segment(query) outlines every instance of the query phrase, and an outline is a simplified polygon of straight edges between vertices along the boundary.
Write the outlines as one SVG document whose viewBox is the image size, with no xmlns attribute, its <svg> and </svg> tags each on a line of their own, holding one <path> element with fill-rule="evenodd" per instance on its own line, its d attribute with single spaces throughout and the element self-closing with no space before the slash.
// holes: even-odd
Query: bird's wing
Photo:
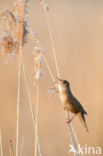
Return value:
<svg viewBox="0 0 103 156">
<path fill-rule="evenodd" d="M 75 108 L 78 112 L 83 112 L 81 113 L 87 114 L 87 113 L 80 103 L 76 98 L 76 97 L 72 95 L 69 99 L 69 101 Z"/>
</svg>

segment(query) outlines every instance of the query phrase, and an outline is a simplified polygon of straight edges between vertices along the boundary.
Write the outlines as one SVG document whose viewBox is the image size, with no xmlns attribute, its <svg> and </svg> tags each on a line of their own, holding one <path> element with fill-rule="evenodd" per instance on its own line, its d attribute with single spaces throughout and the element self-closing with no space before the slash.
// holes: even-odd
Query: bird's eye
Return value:
<svg viewBox="0 0 103 156">
<path fill-rule="evenodd" d="M 64 84 L 67 86 L 69 86 L 69 85 L 68 81 L 64 80 Z"/>
</svg>

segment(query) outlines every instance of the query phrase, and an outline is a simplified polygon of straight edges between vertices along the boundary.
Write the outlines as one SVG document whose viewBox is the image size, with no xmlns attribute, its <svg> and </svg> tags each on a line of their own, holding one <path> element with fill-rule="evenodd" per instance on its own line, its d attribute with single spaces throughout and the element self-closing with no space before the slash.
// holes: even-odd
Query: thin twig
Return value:
<svg viewBox="0 0 103 156">
<path fill-rule="evenodd" d="M 23 58 L 22 61 L 22 65 L 24 76 L 25 81 L 28 95 L 29 99 L 30 108 L 33 122 L 34 127 L 36 130 L 36 125 L 34 112 L 31 98 L 30 91 L 27 79 L 25 68 Z M 36 137 L 38 144 L 38 148 L 40 156 L 42 156 L 42 153 L 39 139 L 38 132 L 37 130 L 36 132 Z"/>
<path fill-rule="evenodd" d="M 17 103 L 17 129 L 16 136 L 17 134 L 16 141 L 16 156 L 19 156 L 19 114 L 20 100 L 20 88 L 21 74 L 21 58 L 19 58 L 18 71 L 18 90 Z"/>
<path fill-rule="evenodd" d="M 75 143 L 74 140 L 72 128 L 72 123 L 68 123 L 68 127 L 70 134 L 71 141 L 73 145 L 75 150 L 74 155 L 77 156 L 78 156 L 78 151 Z M 70 119 L 69 113 L 70 112 L 66 111 L 65 110 L 67 118 Z"/>
<path fill-rule="evenodd" d="M 76 149 L 76 145 L 75 146 L 74 137 L 73 137 L 73 132 L 76 132 L 74 131 L 72 132 L 72 128 L 73 126 L 72 126 L 72 123 L 68 124 L 69 132 L 70 132 L 70 137 L 73 145 L 73 144 L 75 151 L 77 151 L 77 149 Z M 55 82 L 54 77 L 52 73 L 50 67 L 46 59 L 46 56 L 45 59 L 46 61 L 45 61 L 47 68 L 54 83 Z M 69 117 L 69 113 L 66 111 L 66 115 L 69 120 L 71 118 Z M 76 141 L 77 141 L 77 136 L 76 133 L 75 133 Z M 75 156 L 77 156 L 77 153 L 74 153 Z M 77 142 L 78 143 L 78 142 Z"/>
<path fill-rule="evenodd" d="M 9 146 L 10 156 L 13 156 L 13 144 L 11 139 L 9 142 Z"/>
<path fill-rule="evenodd" d="M 73 131 L 76 141 L 78 145 L 80 144 L 77 136 L 74 128 L 71 122 L 71 127 Z M 82 153 L 81 153 L 81 156 L 85 155 Z"/>
<path fill-rule="evenodd" d="M 2 145 L 2 139 L 1 128 L 0 129 L 0 147 L 1 151 L 0 149 L 1 156 L 3 156 L 3 152 Z"/>
<path fill-rule="evenodd" d="M 22 156 L 23 151 L 24 139 L 24 134 L 22 138 L 22 139 L 20 152 L 20 156 Z"/>
<path fill-rule="evenodd" d="M 39 84 L 38 83 L 40 82 L 37 82 L 37 96 L 36 109 L 36 117 L 35 121 L 36 119 L 36 124 L 35 133 L 37 133 L 38 129 L 38 113 L 39 99 Z M 35 137 L 35 156 L 37 156 L 37 139 Z"/>
<path fill-rule="evenodd" d="M 21 74 L 21 70 L 22 56 L 22 48 L 23 34 L 23 23 L 25 15 L 25 9 L 27 1 L 25 0 L 24 2 L 24 6 L 23 7 L 21 19 L 20 24 L 19 39 L 20 37 L 19 42 L 19 54 L 18 59 L 19 59 L 18 74 L 18 89 L 17 104 L 17 137 L 16 140 L 17 138 L 16 143 L 16 156 L 19 156 L 19 114 L 20 100 L 20 88 Z"/>
<path fill-rule="evenodd" d="M 48 11 L 49 10 L 45 9 L 46 19 L 47 17 L 48 28 L 50 36 L 52 46 L 54 58 L 55 60 L 56 67 L 58 78 L 60 78 L 60 75 L 58 63 L 57 59 L 55 46 L 54 41 L 52 34 L 51 28 L 50 21 L 48 13 Z"/>
<path fill-rule="evenodd" d="M 54 83 L 55 81 L 54 77 L 48 63 L 46 57 L 44 55 L 44 60 L 48 70 L 53 81 Z"/>
<path fill-rule="evenodd" d="M 60 72 L 57 59 L 55 47 L 53 38 L 51 28 L 50 21 L 48 13 L 48 11 L 46 8 L 45 11 L 48 25 L 49 32 L 50 34 L 51 42 L 53 51 L 55 63 L 58 77 L 60 78 Z M 71 126 L 72 122 L 69 126 L 69 123 L 68 126 L 71 138 L 72 143 L 76 151 L 77 151 L 73 136 L 73 132 L 75 133 L 75 135 L 74 135 L 76 138 L 77 144 L 78 142 L 77 136 L 75 132 L 75 131 L 72 131 L 72 127 Z M 68 120 L 70 118 L 69 115 L 68 111 L 67 114 Z M 76 155 L 74 156 L 77 156 L 77 153 L 73 153 Z M 50 69 L 49 71 L 49 72 L 51 76 Z M 47 66 L 47 68 L 48 68 L 48 67 Z"/>
</svg>

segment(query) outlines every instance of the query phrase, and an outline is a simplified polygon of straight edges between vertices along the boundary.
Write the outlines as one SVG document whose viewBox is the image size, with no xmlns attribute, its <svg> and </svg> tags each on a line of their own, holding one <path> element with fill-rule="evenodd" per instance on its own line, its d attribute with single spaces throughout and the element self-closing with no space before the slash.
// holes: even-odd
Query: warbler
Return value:
<svg viewBox="0 0 103 156">
<path fill-rule="evenodd" d="M 88 133 L 87 123 L 86 125 L 85 115 L 87 115 L 87 113 L 83 107 L 77 99 L 72 93 L 70 88 L 70 84 L 67 80 L 63 80 L 58 78 L 58 85 L 59 95 L 62 102 L 64 106 L 64 109 L 68 111 L 69 111 L 74 114 L 72 118 L 66 122 L 69 123 L 73 120 L 73 119 L 76 114 L 82 122 Z"/>
</svg>

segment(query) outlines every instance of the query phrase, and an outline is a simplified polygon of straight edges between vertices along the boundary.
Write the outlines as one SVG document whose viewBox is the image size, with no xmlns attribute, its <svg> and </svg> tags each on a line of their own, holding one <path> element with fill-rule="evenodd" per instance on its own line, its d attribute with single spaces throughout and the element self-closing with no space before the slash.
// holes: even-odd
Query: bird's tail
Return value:
<svg viewBox="0 0 103 156">
<path fill-rule="evenodd" d="M 86 122 L 85 118 L 84 113 L 80 112 L 79 114 L 78 112 L 78 116 L 85 128 L 86 128 L 87 132 L 89 132 Z"/>
</svg>

